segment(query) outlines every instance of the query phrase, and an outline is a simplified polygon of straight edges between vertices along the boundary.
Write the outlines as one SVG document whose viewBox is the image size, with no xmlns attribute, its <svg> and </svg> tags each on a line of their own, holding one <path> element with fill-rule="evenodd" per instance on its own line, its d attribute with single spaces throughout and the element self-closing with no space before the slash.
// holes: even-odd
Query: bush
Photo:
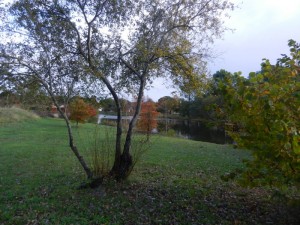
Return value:
<svg viewBox="0 0 300 225">
<path fill-rule="evenodd" d="M 248 79 L 241 77 L 236 77 L 235 81 L 229 79 L 223 84 L 225 96 L 226 112 L 232 124 L 237 124 L 240 130 L 228 132 L 239 146 L 252 150 L 253 155 L 253 159 L 247 163 L 248 169 L 244 176 L 251 185 L 256 184 L 268 184 L 279 186 L 283 184 L 295 183 L 299 185 L 300 179 L 300 122 L 299 118 L 300 92 L 300 67 L 298 63 L 300 60 L 300 45 L 291 40 L 289 43 L 291 53 L 290 56 L 283 55 L 274 66 L 266 59 L 262 64 L 262 68 L 260 73 L 251 73 Z"/>
<path fill-rule="evenodd" d="M 167 136 L 171 137 L 175 137 L 177 135 L 175 130 L 171 129 L 169 129 L 166 133 Z"/>
</svg>

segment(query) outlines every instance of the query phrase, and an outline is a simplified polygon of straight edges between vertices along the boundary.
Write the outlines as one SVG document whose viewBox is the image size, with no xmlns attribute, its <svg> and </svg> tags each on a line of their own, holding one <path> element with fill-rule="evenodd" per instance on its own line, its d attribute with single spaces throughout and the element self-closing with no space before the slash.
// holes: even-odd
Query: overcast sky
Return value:
<svg viewBox="0 0 300 225">
<path fill-rule="evenodd" d="M 277 58 L 281 57 L 281 54 L 288 54 L 289 50 L 287 45 L 288 39 L 293 39 L 300 43 L 300 0 L 235 0 L 234 2 L 238 3 L 239 8 L 229 14 L 232 16 L 224 22 L 226 26 L 236 30 L 233 32 L 227 31 L 222 40 L 217 40 L 213 47 L 213 51 L 218 57 L 209 63 L 209 69 L 212 74 L 220 69 L 224 69 L 230 72 L 236 72 L 241 71 L 243 75 L 247 77 L 250 72 L 255 72 L 260 70 L 260 65 L 263 58 L 269 59 L 271 63 L 275 63 Z M 167 95 L 171 95 L 172 89 L 165 89 L 168 84 L 164 84 L 163 80 L 159 80 L 153 84 L 154 87 L 145 94 L 156 101 L 161 97 Z"/>
</svg>

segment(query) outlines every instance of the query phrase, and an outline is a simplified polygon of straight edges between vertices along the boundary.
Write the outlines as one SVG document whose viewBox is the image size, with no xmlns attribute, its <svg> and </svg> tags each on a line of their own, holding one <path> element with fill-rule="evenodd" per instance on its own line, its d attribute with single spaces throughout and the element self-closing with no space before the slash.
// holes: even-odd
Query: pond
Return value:
<svg viewBox="0 0 300 225">
<path fill-rule="evenodd" d="M 227 144 L 232 143 L 232 139 L 226 135 L 225 136 L 225 131 L 223 127 L 213 125 L 197 121 L 192 122 L 188 123 L 187 121 L 177 121 L 171 125 L 170 124 L 170 128 L 175 130 L 178 136 L 185 138 L 191 139 L 192 140 L 201 141 L 219 144 Z"/>
<path fill-rule="evenodd" d="M 158 128 L 159 132 L 171 129 L 175 130 L 176 134 L 181 137 L 193 140 L 213 143 L 220 144 L 232 144 L 232 139 L 225 135 L 225 131 L 223 126 L 218 126 L 206 123 L 200 121 L 196 121 L 188 122 L 187 120 L 173 119 L 168 119 L 160 118 L 158 122 Z M 104 120 L 110 120 L 115 121 L 118 116 L 106 115 L 99 115 L 98 119 L 98 123 L 100 123 Z M 122 118 L 129 121 L 132 117 L 126 116 Z"/>
</svg>

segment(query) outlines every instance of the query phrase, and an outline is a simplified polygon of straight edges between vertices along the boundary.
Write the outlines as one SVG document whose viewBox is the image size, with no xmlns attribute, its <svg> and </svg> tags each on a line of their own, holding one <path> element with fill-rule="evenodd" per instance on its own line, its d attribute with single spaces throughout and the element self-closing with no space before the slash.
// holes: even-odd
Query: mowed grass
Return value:
<svg viewBox="0 0 300 225">
<path fill-rule="evenodd" d="M 85 179 L 83 171 L 68 146 L 67 132 L 64 122 L 59 119 L 40 119 L 8 124 L 0 128 L 0 224 L 174 224 L 297 224 L 297 215 L 286 206 L 285 202 L 271 199 L 271 191 L 264 188 L 249 189 L 241 187 L 234 181 L 227 182 L 221 181 L 220 176 L 243 166 L 242 159 L 251 157 L 247 151 L 234 149 L 230 146 L 206 143 L 168 137 L 154 136 L 148 149 L 137 164 L 129 179 L 121 184 L 106 180 L 102 186 L 96 189 L 77 189 Z M 80 124 L 74 131 L 77 144 L 83 155 L 89 161 L 89 148 L 94 142 L 95 124 Z M 107 143 L 104 138 L 107 133 L 113 134 L 115 128 L 100 126 L 98 129 L 100 142 Z"/>
</svg>

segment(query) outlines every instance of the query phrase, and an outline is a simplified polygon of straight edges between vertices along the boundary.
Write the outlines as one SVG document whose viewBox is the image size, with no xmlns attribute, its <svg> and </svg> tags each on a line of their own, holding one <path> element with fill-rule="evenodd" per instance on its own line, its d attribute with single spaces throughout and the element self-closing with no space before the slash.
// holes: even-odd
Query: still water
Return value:
<svg viewBox="0 0 300 225">
<path fill-rule="evenodd" d="M 224 126 L 210 124 L 198 121 L 188 122 L 187 120 L 169 119 L 159 119 L 158 124 L 159 131 L 166 131 L 170 129 L 175 130 L 178 136 L 181 137 L 199 141 L 214 143 L 219 144 L 231 144 L 233 140 L 225 134 Z M 108 115 L 104 115 L 100 114 L 98 118 L 98 124 L 102 123 L 102 121 L 109 120 L 116 121 L 117 116 Z M 129 117 L 123 117 L 124 120 L 129 120 L 133 118 L 128 116 Z"/>
<path fill-rule="evenodd" d="M 177 121 L 177 123 L 173 125 L 172 126 L 172 130 L 173 129 L 177 132 L 178 136 L 198 141 L 202 141 L 207 142 L 221 144 L 232 143 L 232 141 L 229 137 L 225 135 L 225 131 L 223 127 L 210 125 L 206 124 L 202 122 L 197 122 L 187 123 L 187 121 Z"/>
</svg>

